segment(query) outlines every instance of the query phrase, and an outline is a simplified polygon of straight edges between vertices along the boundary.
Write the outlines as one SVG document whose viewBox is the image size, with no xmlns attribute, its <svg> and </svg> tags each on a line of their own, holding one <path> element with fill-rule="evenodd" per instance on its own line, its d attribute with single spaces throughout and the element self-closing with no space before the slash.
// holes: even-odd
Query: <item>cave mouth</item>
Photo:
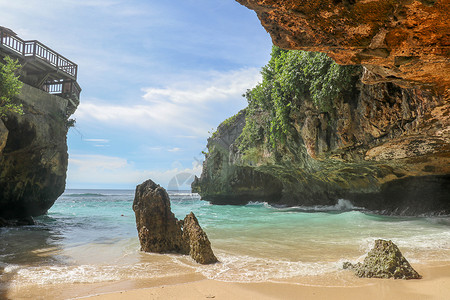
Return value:
<svg viewBox="0 0 450 300">
<path fill-rule="evenodd" d="M 353 204 L 381 214 L 425 216 L 450 215 L 450 175 L 434 175 L 402 178 L 386 183 L 381 186 L 380 192 L 376 193 L 347 195 L 349 199 Z"/>
</svg>

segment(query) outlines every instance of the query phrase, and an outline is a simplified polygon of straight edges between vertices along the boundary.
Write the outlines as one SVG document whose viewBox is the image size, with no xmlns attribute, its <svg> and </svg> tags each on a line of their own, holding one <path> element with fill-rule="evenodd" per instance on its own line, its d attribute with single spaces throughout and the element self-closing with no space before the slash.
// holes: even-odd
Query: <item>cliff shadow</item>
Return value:
<svg viewBox="0 0 450 300">
<path fill-rule="evenodd" d="M 364 207 L 372 211 L 383 214 L 402 215 L 410 215 L 414 216 L 421 215 L 450 215 L 450 175 L 429 175 L 431 176 L 409 177 L 395 180 L 382 185 L 379 193 L 370 193 L 362 195 L 358 194 L 349 195 L 348 197 L 355 205 Z"/>
<path fill-rule="evenodd" d="M 15 227 L 0 227 L 0 299 L 12 299 L 8 296 L 12 286 L 17 279 L 17 275 L 21 269 L 38 266 L 52 265 L 65 258 L 57 255 L 61 247 L 58 241 L 62 239 L 61 233 L 56 226 L 49 226 L 38 221 L 38 225 Z M 51 221 L 49 217 L 40 217 L 45 219 L 46 222 Z"/>
</svg>

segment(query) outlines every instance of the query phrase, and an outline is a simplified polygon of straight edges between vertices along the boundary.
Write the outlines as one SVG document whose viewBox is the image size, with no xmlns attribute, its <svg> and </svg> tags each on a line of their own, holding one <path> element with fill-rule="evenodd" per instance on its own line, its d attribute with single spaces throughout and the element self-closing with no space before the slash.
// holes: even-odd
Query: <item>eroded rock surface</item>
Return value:
<svg viewBox="0 0 450 300">
<path fill-rule="evenodd" d="M 275 0 L 238 0 L 236 1 L 255 11 L 264 27 L 271 35 L 274 44 L 286 49 L 292 49 L 324 52 L 341 64 L 363 64 L 370 72 L 363 77 L 365 83 L 374 83 L 390 81 L 408 87 L 420 85 L 424 87 L 430 85 L 436 87 L 440 93 L 446 93 L 449 97 L 450 71 L 450 20 L 448 16 L 450 5 L 448 0 L 419 1 L 403 0 L 398 1 L 390 0 L 358 1 L 334 0 L 314 0 L 310 1 L 294 0 L 285 1 Z"/>
<path fill-rule="evenodd" d="M 379 239 L 375 241 L 374 247 L 368 254 L 362 263 L 352 264 L 348 262 L 344 263 L 344 268 L 353 270 L 358 277 L 375 278 L 413 279 L 418 279 L 423 278 L 411 266 L 399 249 L 393 242 Z"/>
<path fill-rule="evenodd" d="M 447 15 L 450 8 L 450 2 L 446 0 L 426 1 L 402 0 L 346 1 L 324 0 L 303 1 L 297 0 L 236 0 L 255 11 L 265 29 L 270 33 L 274 44 L 285 49 L 290 49 L 325 52 L 340 64 L 363 64 L 359 80 L 347 96 L 334 99 L 334 114 L 320 112 L 305 94 L 299 111 L 289 117 L 295 132 L 284 142 L 273 149 L 261 146 L 244 155 L 239 149 L 239 118 L 224 128 L 218 127 L 218 135 L 208 139 L 208 154 L 205 161 L 202 176 L 194 181 L 192 188 L 206 200 L 216 203 L 243 203 L 256 200 L 291 205 L 334 205 L 339 198 L 349 199 L 355 204 L 381 213 L 408 215 L 435 214 L 450 214 L 450 97 L 449 93 L 450 73 L 450 20 Z M 253 125 L 274 112 L 263 112 L 251 120 Z M 247 188 L 243 193 L 240 187 L 245 184 Z M 263 142 L 268 136 L 259 136 Z"/>
<path fill-rule="evenodd" d="M 239 137 L 242 131 L 245 112 L 238 114 L 234 119 L 219 126 L 216 134 L 208 140 L 209 152 L 204 163 L 202 175 L 193 182 L 192 187 L 204 199 L 216 204 L 244 204 L 250 201 L 266 201 L 270 203 L 292 205 L 334 205 L 340 199 L 349 199 L 355 205 L 385 214 L 411 215 L 430 214 L 450 214 L 450 106 L 442 97 L 415 88 L 404 88 L 392 83 L 382 83 L 371 85 L 359 83 L 349 95 L 335 100 L 336 115 L 333 120 L 330 114 L 320 112 L 306 96 L 302 99 L 302 105 L 291 118 L 293 129 L 292 136 L 278 146 L 278 150 L 271 150 L 261 145 L 245 156 L 239 149 Z M 255 117 L 252 121 L 257 122 L 265 116 Z M 268 138 L 262 135 L 261 140 Z"/>
<path fill-rule="evenodd" d="M 206 234 L 200 226 L 197 219 L 192 212 L 186 216 L 183 222 L 183 236 L 184 240 L 188 241 L 190 250 L 189 253 L 192 258 L 197 262 L 201 264 L 209 264 L 214 263 L 218 261 L 213 252 L 211 248 L 210 242 Z"/>
<path fill-rule="evenodd" d="M 182 237 L 182 233 L 181 226 L 171 211 L 170 200 L 166 190 L 149 179 L 136 187 L 135 198 L 133 204 L 133 208 L 136 218 L 136 224 L 138 232 L 138 236 L 141 244 L 141 250 L 147 252 L 165 253 L 170 252 L 175 252 L 185 254 L 190 253 Z"/>
<path fill-rule="evenodd" d="M 67 123 L 69 117 L 75 108 L 70 106 L 67 100 L 32 87 L 25 84 L 15 102 L 23 105 L 24 115 L 20 116 L 10 112 L 0 125 L 0 218 L 4 218 L 10 224 L 30 223 L 31 217 L 45 214 L 59 196 L 64 192 L 68 159 L 66 137 L 68 128 Z"/>
<path fill-rule="evenodd" d="M 236 139 L 239 137 L 245 124 L 245 109 L 237 114 L 234 118 L 225 124 L 220 125 L 217 129 L 217 133 L 208 140 L 208 149 L 211 149 L 203 165 L 203 169 L 201 178 L 196 177 L 192 185 L 193 191 L 201 194 L 203 198 L 216 204 L 244 204 L 250 201 L 272 201 L 281 197 L 283 185 L 281 181 L 270 174 L 259 171 L 251 166 L 244 166 L 239 164 L 239 156 Z"/>
<path fill-rule="evenodd" d="M 155 183 L 151 180 L 148 180 L 136 187 L 135 198 L 133 204 L 133 209 L 135 213 L 137 229 L 142 251 L 148 252 L 189 254 L 196 262 L 203 264 L 209 264 L 217 262 L 217 258 L 214 256 L 209 239 L 200 226 L 196 217 L 192 212 L 182 221 L 178 221 L 171 211 L 170 200 L 166 190 Z"/>
</svg>

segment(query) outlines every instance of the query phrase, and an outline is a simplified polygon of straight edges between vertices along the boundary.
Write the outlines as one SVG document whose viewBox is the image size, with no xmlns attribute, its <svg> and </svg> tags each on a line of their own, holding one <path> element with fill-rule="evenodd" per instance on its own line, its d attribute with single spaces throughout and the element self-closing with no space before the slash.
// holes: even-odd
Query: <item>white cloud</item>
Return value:
<svg viewBox="0 0 450 300">
<path fill-rule="evenodd" d="M 142 97 L 146 100 L 154 103 L 169 102 L 177 104 L 187 104 L 192 105 L 211 102 L 212 101 L 225 101 L 233 97 L 239 97 L 249 88 L 253 87 L 260 78 L 259 70 L 255 68 L 248 68 L 224 73 L 212 72 L 209 74 L 210 79 L 198 81 L 190 79 L 190 81 L 180 82 L 165 88 L 147 88 L 143 90 L 147 93 Z"/>
<path fill-rule="evenodd" d="M 67 0 L 64 2 L 69 3 L 74 6 L 85 6 L 97 8 L 101 8 L 114 6 L 120 4 L 120 2 L 118 1 L 97 0 L 96 0 Z"/>
<path fill-rule="evenodd" d="M 160 146 L 147 147 L 143 146 L 145 147 L 141 147 L 145 153 L 145 151 L 160 151 L 164 149 L 164 148 Z"/>
<path fill-rule="evenodd" d="M 146 88 L 142 101 L 120 105 L 96 101 L 83 100 L 74 116 L 79 123 L 93 120 L 113 126 L 149 129 L 158 131 L 171 132 L 175 135 L 198 136 L 204 137 L 208 135 L 207 131 L 216 126 L 221 117 L 226 117 L 230 115 L 220 116 L 221 110 L 228 108 L 245 107 L 246 103 L 242 96 L 246 89 L 253 87 L 260 79 L 260 73 L 255 67 L 227 72 L 210 72 L 202 74 L 197 74 L 197 77 L 174 79 L 174 83 L 164 88 Z M 210 124 L 212 115 L 219 115 L 219 119 L 214 119 Z"/>
<path fill-rule="evenodd" d="M 182 149 L 177 147 L 175 147 L 168 150 L 170 152 L 177 152 L 182 151 Z"/>
<path fill-rule="evenodd" d="M 190 174 L 200 176 L 202 169 L 201 164 L 193 162 L 193 167 L 184 169 L 180 168 L 174 168 L 169 170 L 161 171 L 140 170 L 131 162 L 119 157 L 106 156 L 102 155 L 71 155 L 69 159 L 68 180 L 73 184 L 80 185 L 93 183 L 94 182 L 99 185 L 108 184 L 128 185 L 129 187 L 133 187 L 148 179 L 151 179 L 161 185 L 167 187 L 173 178 L 180 174 Z"/>
<path fill-rule="evenodd" d="M 99 155 L 72 155 L 69 159 L 69 163 L 74 166 L 80 171 L 101 170 L 114 170 L 118 169 L 123 168 L 128 165 L 127 160 L 122 158 L 114 157 Z"/>
<path fill-rule="evenodd" d="M 192 136 L 186 135 L 177 135 L 173 137 L 177 138 L 190 139 L 196 139 L 197 137 L 198 136 L 194 136 L 190 135 Z"/>
<path fill-rule="evenodd" d="M 93 142 L 103 143 L 107 143 L 110 141 L 106 139 L 84 139 L 84 141 Z"/>
<path fill-rule="evenodd" d="M 31 40 L 36 39 L 75 62 L 79 65 L 78 81 L 82 87 L 81 104 L 74 116 L 77 120 L 76 132 L 80 135 L 83 142 L 79 142 L 79 135 L 69 137 L 70 153 L 97 153 L 130 158 L 126 161 L 118 157 L 90 156 L 71 156 L 68 183 L 85 182 L 94 185 L 98 182 L 129 182 L 149 178 L 159 178 L 162 185 L 175 171 L 183 171 L 180 165 L 166 165 L 168 172 L 149 173 L 138 169 L 154 160 L 163 170 L 165 162 L 173 160 L 188 161 L 203 148 L 208 131 L 247 105 L 241 95 L 260 79 L 259 70 L 245 66 L 259 66 L 265 62 L 270 51 L 270 40 L 262 29 L 253 13 L 251 22 L 246 16 L 252 13 L 234 2 L 218 1 L 133 1 L 111 0 L 0 0 L 0 19 L 3 26 L 10 27 L 22 38 Z M 222 70 L 236 65 L 235 71 L 221 72 L 208 70 Z M 147 153 L 141 151 L 141 144 L 152 146 Z M 94 138 L 84 141 L 82 136 Z"/>
</svg>

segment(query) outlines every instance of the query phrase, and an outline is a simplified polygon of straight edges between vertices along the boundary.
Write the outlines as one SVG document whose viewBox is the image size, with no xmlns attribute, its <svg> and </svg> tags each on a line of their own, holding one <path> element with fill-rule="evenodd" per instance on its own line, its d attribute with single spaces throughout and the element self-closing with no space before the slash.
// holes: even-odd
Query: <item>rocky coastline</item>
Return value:
<svg viewBox="0 0 450 300">
<path fill-rule="evenodd" d="M 244 204 L 248 201 L 266 201 L 270 203 L 294 206 L 333 205 L 340 199 L 350 200 L 353 204 L 381 214 L 408 215 L 450 215 L 450 106 L 448 72 L 450 66 L 444 40 L 450 27 L 448 19 L 439 24 L 443 9 L 449 5 L 444 1 L 425 2 L 421 1 L 396 1 L 355 2 L 337 1 L 288 2 L 272 1 L 244 0 L 238 2 L 255 11 L 275 44 L 282 48 L 324 52 L 341 64 L 362 64 L 358 78 L 344 96 L 333 99 L 333 113 L 321 111 L 308 95 L 303 96 L 301 107 L 288 116 L 292 132 L 286 141 L 277 141 L 277 147 L 263 147 L 268 135 L 260 135 L 252 151 L 243 152 L 241 134 L 246 122 L 258 123 L 272 112 L 263 111 L 248 118 L 243 111 L 233 119 L 220 125 L 216 134 L 208 140 L 208 152 L 201 177 L 195 179 L 191 188 L 212 203 Z M 372 11 L 361 20 L 357 13 Z M 432 27 L 433 35 L 427 36 Z M 425 22 L 431 26 L 421 26 Z M 377 15 L 383 13 L 383 18 Z"/>
<path fill-rule="evenodd" d="M 294 205 L 335 205 L 340 198 L 350 200 L 353 204 L 382 214 L 415 215 L 427 214 L 442 215 L 450 214 L 450 164 L 448 128 L 449 118 L 434 112 L 449 109 L 448 103 L 441 98 L 419 90 L 401 88 L 391 83 L 368 85 L 360 83 L 352 97 L 337 102 L 337 122 L 330 127 L 326 114 L 319 112 L 307 98 L 298 115 L 291 117 L 295 134 L 276 150 L 269 151 L 260 143 L 251 157 L 239 149 L 240 136 L 246 121 L 245 111 L 240 112 L 233 120 L 219 126 L 216 134 L 208 140 L 208 150 L 202 175 L 193 182 L 192 187 L 204 199 L 217 204 L 244 204 L 250 201 L 264 201 L 275 204 Z"/>
</svg>

